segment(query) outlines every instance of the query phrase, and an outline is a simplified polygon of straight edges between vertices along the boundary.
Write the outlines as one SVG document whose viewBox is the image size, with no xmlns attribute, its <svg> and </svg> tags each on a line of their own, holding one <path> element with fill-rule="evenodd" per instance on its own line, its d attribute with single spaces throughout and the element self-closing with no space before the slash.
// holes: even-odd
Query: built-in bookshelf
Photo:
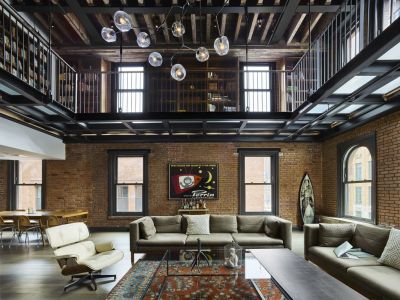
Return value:
<svg viewBox="0 0 400 300">
<path fill-rule="evenodd" d="M 176 63 L 181 63 L 186 69 L 187 73 L 186 77 L 183 81 L 179 82 L 171 78 L 169 66 L 158 68 L 149 67 L 147 70 L 146 105 L 145 110 L 155 112 L 221 112 L 226 111 L 230 112 L 239 111 L 239 64 L 237 58 L 219 59 L 218 60 L 211 58 L 206 62 L 202 63 L 197 63 L 194 57 L 186 57 L 177 59 Z"/>
<path fill-rule="evenodd" d="M 49 50 L 48 44 L 41 38 L 39 34 L 29 27 L 4 6 L 0 6 L 0 67 L 15 76 L 44 93 L 47 94 L 49 90 L 48 70 Z"/>
</svg>

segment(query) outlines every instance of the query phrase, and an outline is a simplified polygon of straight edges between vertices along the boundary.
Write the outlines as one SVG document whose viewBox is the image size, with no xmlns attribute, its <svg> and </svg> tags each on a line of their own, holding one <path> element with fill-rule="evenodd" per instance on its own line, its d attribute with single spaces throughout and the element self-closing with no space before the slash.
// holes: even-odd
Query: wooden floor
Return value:
<svg viewBox="0 0 400 300">
<path fill-rule="evenodd" d="M 22 243 L 14 243 L 9 249 L 7 245 L 0 249 L 0 299 L 10 299 L 14 300 L 21 299 L 77 299 L 79 300 L 104 299 L 109 292 L 128 270 L 131 266 L 129 246 L 129 232 L 108 232 L 106 233 L 92 233 L 91 238 L 94 242 L 113 241 L 116 248 L 122 250 L 125 255 L 123 260 L 112 266 L 103 270 L 102 274 L 116 274 L 118 279 L 114 282 L 98 281 L 98 287 L 97 291 L 92 291 L 89 287 L 83 286 L 71 289 L 66 293 L 63 292 L 63 286 L 68 283 L 69 277 L 62 276 L 58 265 L 52 254 L 52 250 L 48 245 L 44 247 L 36 242 L 31 243 L 29 247 Z M 302 232 L 295 231 L 293 234 L 293 251 L 299 255 L 303 256 L 303 236 Z M 5 233 L 5 241 L 7 242 L 7 233 Z"/>
</svg>

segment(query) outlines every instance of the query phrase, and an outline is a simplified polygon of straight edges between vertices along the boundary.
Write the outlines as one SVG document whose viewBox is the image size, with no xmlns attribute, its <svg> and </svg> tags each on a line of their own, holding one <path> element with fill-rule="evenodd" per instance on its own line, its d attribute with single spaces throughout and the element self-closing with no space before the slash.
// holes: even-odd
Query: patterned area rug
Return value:
<svg viewBox="0 0 400 300">
<path fill-rule="evenodd" d="M 209 267 L 203 265 L 199 271 L 191 271 L 190 262 L 182 262 L 174 261 L 169 264 L 169 275 L 165 281 L 166 269 L 166 265 L 162 265 L 155 274 L 159 263 L 154 261 L 139 260 L 127 273 L 113 289 L 106 299 L 109 300 L 122 299 L 144 299 L 148 300 L 160 298 L 163 299 L 222 299 L 233 299 L 244 300 L 261 299 L 282 300 L 284 298 L 278 288 L 274 285 L 270 279 L 260 279 L 250 280 L 245 278 L 243 268 L 234 270 L 226 268 L 220 264 L 216 263 Z M 165 286 L 160 297 L 159 293 L 164 282 Z M 146 288 L 150 284 L 149 288 L 146 294 Z"/>
</svg>

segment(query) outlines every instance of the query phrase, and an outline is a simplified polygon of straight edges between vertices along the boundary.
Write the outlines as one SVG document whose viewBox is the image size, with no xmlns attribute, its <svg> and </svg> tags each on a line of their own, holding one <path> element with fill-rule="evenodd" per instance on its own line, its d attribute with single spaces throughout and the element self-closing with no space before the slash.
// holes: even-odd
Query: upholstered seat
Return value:
<svg viewBox="0 0 400 300">
<path fill-rule="evenodd" d="M 268 236 L 264 233 L 233 233 L 232 236 L 235 242 L 242 246 L 249 246 L 247 245 L 256 246 L 278 246 L 282 245 L 283 248 L 283 241 L 280 239 L 273 238 Z"/>
<path fill-rule="evenodd" d="M 212 233 L 214 234 L 206 235 L 188 235 L 186 241 L 186 246 L 196 246 L 198 242 L 197 243 L 197 239 L 201 239 L 201 245 L 206 246 L 224 246 L 227 244 L 232 243 L 233 239 L 231 234 L 229 233 Z"/>
<path fill-rule="evenodd" d="M 103 278 L 112 277 L 116 279 L 116 275 L 106 275 L 96 274 L 104 268 L 114 264 L 123 258 L 123 252 L 119 250 L 114 250 L 113 243 L 99 244 L 95 244 L 91 241 L 86 240 L 89 236 L 89 232 L 85 223 L 81 222 L 77 223 L 73 223 L 47 228 L 46 232 L 50 245 L 54 249 L 54 253 L 60 265 L 63 275 L 73 275 L 72 280 L 75 276 L 80 279 L 65 286 L 64 290 L 72 286 L 83 282 L 90 279 L 95 291 L 97 287 L 95 280 L 97 278 Z M 74 275 L 85 273 L 85 275 Z"/>
</svg>

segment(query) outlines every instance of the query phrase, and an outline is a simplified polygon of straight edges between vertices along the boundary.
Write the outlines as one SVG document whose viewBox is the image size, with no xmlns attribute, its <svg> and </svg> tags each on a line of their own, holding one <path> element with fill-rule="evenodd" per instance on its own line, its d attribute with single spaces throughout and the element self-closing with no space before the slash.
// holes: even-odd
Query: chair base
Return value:
<svg viewBox="0 0 400 300">
<path fill-rule="evenodd" d="M 116 279 L 116 275 L 106 275 L 95 273 L 88 273 L 90 274 L 78 275 L 73 275 L 71 276 L 71 280 L 72 282 L 65 286 L 64 287 L 64 292 L 66 292 L 68 288 L 72 287 L 76 285 L 80 285 L 89 280 L 91 281 L 91 286 L 94 291 L 98 290 L 97 289 L 96 279 L 103 278 L 110 278 L 112 277 L 114 282 Z M 76 278 L 80 278 L 78 280 L 72 281 Z"/>
</svg>

